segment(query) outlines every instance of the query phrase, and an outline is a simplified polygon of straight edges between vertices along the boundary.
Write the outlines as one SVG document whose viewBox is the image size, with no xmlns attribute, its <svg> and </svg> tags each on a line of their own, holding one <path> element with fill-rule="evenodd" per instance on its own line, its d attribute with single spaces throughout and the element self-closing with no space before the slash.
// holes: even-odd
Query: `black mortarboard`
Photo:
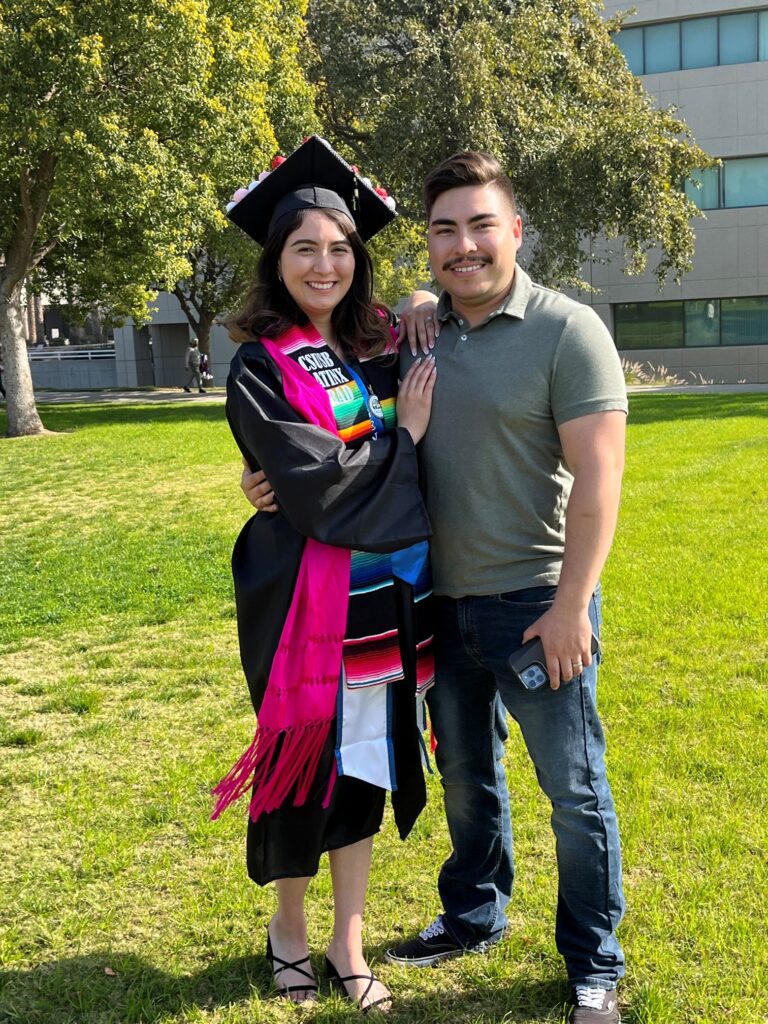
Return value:
<svg viewBox="0 0 768 1024">
<path fill-rule="evenodd" d="M 380 195 L 343 160 L 324 139 L 312 135 L 267 175 L 234 194 L 240 199 L 227 205 L 227 215 L 235 224 L 261 244 L 265 243 L 271 228 L 284 214 L 303 209 L 335 209 L 350 216 L 363 240 L 368 240 L 395 218 L 394 203 L 389 197 Z"/>
</svg>

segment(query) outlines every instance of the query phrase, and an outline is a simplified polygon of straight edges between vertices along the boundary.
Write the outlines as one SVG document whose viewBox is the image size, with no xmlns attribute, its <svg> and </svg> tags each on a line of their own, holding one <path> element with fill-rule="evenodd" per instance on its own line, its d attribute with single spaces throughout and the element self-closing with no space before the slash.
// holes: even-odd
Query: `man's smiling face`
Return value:
<svg viewBox="0 0 768 1024">
<path fill-rule="evenodd" d="M 448 190 L 437 197 L 431 211 L 428 232 L 428 246 L 433 275 L 450 296 L 454 310 L 467 318 L 473 324 L 479 323 L 502 302 L 512 286 L 517 252 L 522 242 L 522 223 L 507 197 L 493 184 L 481 186 L 464 186 Z"/>
</svg>

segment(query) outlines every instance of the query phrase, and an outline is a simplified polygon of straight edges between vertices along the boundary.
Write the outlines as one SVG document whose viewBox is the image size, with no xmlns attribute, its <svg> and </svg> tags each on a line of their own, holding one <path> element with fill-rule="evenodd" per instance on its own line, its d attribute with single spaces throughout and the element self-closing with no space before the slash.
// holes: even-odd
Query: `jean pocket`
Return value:
<svg viewBox="0 0 768 1024">
<path fill-rule="evenodd" d="M 501 604 L 513 607 L 517 610 L 523 611 L 532 610 L 538 610 L 542 613 L 552 605 L 558 588 L 552 584 L 547 586 L 532 587 L 498 594 L 497 599 Z"/>
</svg>

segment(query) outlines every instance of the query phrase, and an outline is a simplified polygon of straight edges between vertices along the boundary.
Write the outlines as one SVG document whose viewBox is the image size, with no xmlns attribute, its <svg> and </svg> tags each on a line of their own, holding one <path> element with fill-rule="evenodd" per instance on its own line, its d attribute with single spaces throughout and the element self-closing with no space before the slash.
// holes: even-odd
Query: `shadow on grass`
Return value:
<svg viewBox="0 0 768 1024">
<path fill-rule="evenodd" d="M 166 405 L 152 405 L 74 404 L 44 406 L 39 411 L 45 427 L 54 432 L 76 431 L 85 428 L 109 425 L 164 424 L 168 425 L 209 422 L 223 422 L 225 418 L 224 404 L 170 403 Z M 6 434 L 7 426 L 4 410 L 0 410 L 0 439 Z"/>
<path fill-rule="evenodd" d="M 738 417 L 765 417 L 768 413 L 768 393 L 710 394 L 670 394 L 657 393 L 645 395 L 633 393 L 630 397 L 630 424 L 635 425 L 659 422 L 701 419 L 714 420 Z"/>
<path fill-rule="evenodd" d="M 93 1020 L 111 1024 L 150 1024 L 193 1005 L 207 1010 L 248 999 L 253 992 L 265 998 L 273 991 L 268 970 L 263 958 L 255 955 L 218 961 L 197 974 L 177 977 L 163 972 L 132 953 L 106 952 L 56 961 L 22 971 L 0 971 L 0 1021 L 17 1024 L 72 1024 Z"/>
<path fill-rule="evenodd" d="M 219 960 L 197 973 L 179 976 L 166 973 L 132 953 L 106 952 L 48 962 L 22 971 L 0 970 L 0 1020 L 5 1024 L 83 1024 L 94 1020 L 102 1024 L 151 1024 L 195 1008 L 212 1015 L 224 1007 L 254 999 L 281 1006 L 265 958 L 258 954 Z M 561 1024 L 567 1017 L 567 985 L 564 979 L 501 976 L 466 978 L 463 990 L 455 991 L 456 978 L 444 991 L 404 994 L 409 971 L 386 978 L 394 993 L 394 1008 L 386 1019 L 414 1024 L 476 1024 L 479 1020 L 509 1024 L 538 1020 Z M 313 965 L 320 982 L 320 997 L 315 1006 L 302 1008 L 302 1018 L 321 1024 L 361 1020 L 358 1009 L 337 996 L 331 999 L 319 956 L 313 955 Z M 634 1001 L 622 1006 L 622 1020 L 629 1024 L 666 1024 L 674 1018 L 653 1011 L 642 988 Z M 381 962 L 381 950 L 366 950 L 374 968 Z M 250 1017 L 249 1010 L 244 1008 L 244 1020 Z"/>
<path fill-rule="evenodd" d="M 101 1024 L 152 1024 L 193 1008 L 213 1014 L 220 1009 L 255 997 L 259 1000 L 278 999 L 264 957 L 253 955 L 218 961 L 196 974 L 178 977 L 162 971 L 131 953 L 103 952 L 86 956 L 69 958 L 18 971 L 0 971 L 0 1019 L 6 1024 L 81 1024 L 86 1021 L 97 1021 Z M 516 979 L 489 978 L 472 982 L 465 991 L 448 991 L 398 996 L 397 979 L 388 979 L 394 990 L 395 1005 L 387 1020 L 429 1024 L 450 1021 L 460 1024 L 473 1024 L 480 1019 L 515 1024 L 534 1019 L 559 1023 L 565 1019 L 566 986 L 558 980 L 538 980 L 527 977 Z M 305 1008 L 301 1017 L 318 1022 L 354 1021 L 361 1019 L 355 1007 L 336 997 L 329 999 L 327 982 L 320 976 L 320 998 L 315 1008 Z M 636 1017 L 627 1007 L 624 1020 L 634 1021 Z"/>
</svg>

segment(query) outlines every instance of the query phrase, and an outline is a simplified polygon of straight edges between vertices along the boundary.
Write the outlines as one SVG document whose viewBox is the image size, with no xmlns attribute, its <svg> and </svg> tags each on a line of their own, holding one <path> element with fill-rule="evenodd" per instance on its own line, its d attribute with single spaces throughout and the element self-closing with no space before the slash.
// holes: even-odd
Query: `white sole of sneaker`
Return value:
<svg viewBox="0 0 768 1024">
<path fill-rule="evenodd" d="M 469 951 L 461 950 L 457 950 L 435 956 L 431 956 L 418 959 L 408 958 L 399 958 L 390 954 L 389 952 L 385 952 L 384 956 L 384 960 L 388 963 L 398 966 L 420 968 L 435 967 L 446 960 L 458 957 Z"/>
</svg>

